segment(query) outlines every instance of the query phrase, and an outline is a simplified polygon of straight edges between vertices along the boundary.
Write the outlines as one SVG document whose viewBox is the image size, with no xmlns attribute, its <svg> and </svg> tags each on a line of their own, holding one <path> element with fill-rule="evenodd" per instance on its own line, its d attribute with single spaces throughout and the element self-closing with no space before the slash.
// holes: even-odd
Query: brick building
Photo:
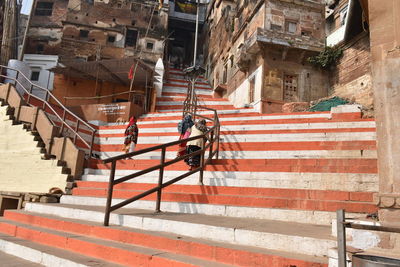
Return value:
<svg viewBox="0 0 400 267">
<path fill-rule="evenodd" d="M 330 75 L 330 83 L 331 93 L 345 98 L 351 99 L 369 109 L 373 109 L 373 97 L 371 65 L 370 41 L 368 19 L 368 13 L 363 11 L 363 6 L 366 6 L 367 1 L 335 0 L 327 8 L 326 28 L 327 36 L 327 44 L 332 46 L 335 45 L 343 50 L 343 55 L 335 65 L 331 68 Z"/>
<path fill-rule="evenodd" d="M 153 74 L 153 69 L 158 59 L 164 59 L 165 40 L 167 36 L 168 16 L 168 0 L 163 6 L 158 0 L 146 1 L 105 1 L 97 0 L 93 1 L 75 0 L 38 0 L 34 9 L 26 52 L 28 54 L 57 55 L 59 66 L 51 70 L 55 73 L 53 94 L 65 105 L 70 106 L 127 101 L 131 101 L 148 111 L 152 95 L 151 86 Z M 132 67 L 134 78 L 132 82 L 127 77 Z"/>
<path fill-rule="evenodd" d="M 207 75 L 217 93 L 230 99 L 237 107 L 251 105 L 262 112 L 279 112 L 283 103 L 288 102 L 310 101 L 327 96 L 328 92 L 328 77 L 323 71 L 314 67 L 307 62 L 307 58 L 318 53 L 324 49 L 325 43 L 324 24 L 325 18 L 324 14 L 325 10 L 324 1 L 280 1 L 276 0 L 238 1 L 215 0 L 210 3 L 207 18 L 207 31 L 205 35 L 207 45 L 205 54 L 206 58 Z"/>
</svg>

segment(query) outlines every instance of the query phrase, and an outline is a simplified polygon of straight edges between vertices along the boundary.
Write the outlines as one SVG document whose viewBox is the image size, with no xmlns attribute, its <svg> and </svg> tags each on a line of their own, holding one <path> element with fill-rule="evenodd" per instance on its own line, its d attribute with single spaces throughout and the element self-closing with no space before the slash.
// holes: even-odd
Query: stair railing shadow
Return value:
<svg viewBox="0 0 400 267">
<path fill-rule="evenodd" d="M 143 149 L 129 153 L 108 158 L 103 160 L 103 164 L 110 164 L 110 172 L 104 221 L 105 226 L 109 226 L 110 213 L 131 203 L 157 192 L 156 208 L 156 212 L 160 212 L 162 189 L 179 181 L 195 173 L 199 172 L 199 184 L 203 184 L 204 171 L 207 165 L 212 163 L 214 157 L 218 160 L 219 148 L 220 122 L 216 110 L 206 107 L 197 105 L 196 96 L 192 97 L 193 102 L 185 101 L 183 115 L 191 114 L 193 118 L 203 118 L 214 123 L 204 134 L 172 142 Z M 112 205 L 113 193 L 113 189 L 115 185 L 137 178 L 143 175 L 158 170 L 159 172 L 158 185 L 146 191 L 116 204 Z M 145 153 L 161 150 L 160 163 L 156 165 L 119 178 L 115 179 L 116 168 L 124 163 L 117 163 L 118 161 L 137 156 Z M 200 155 L 200 166 L 174 178 L 164 182 L 164 172 L 165 168 L 175 163 L 182 162 L 186 159 L 196 155 Z M 201 149 L 196 151 L 174 159 L 166 159 L 166 150 L 182 143 L 203 138 L 203 145 Z M 202 111 L 211 111 L 214 116 L 210 118 L 199 113 Z"/>
</svg>

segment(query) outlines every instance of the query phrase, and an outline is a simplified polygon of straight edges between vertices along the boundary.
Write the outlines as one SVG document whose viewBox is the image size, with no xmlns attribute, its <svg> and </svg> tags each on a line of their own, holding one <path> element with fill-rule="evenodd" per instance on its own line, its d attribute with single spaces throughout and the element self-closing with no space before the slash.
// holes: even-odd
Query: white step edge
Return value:
<svg viewBox="0 0 400 267">
<path fill-rule="evenodd" d="M 163 201 L 161 204 L 161 210 L 165 212 L 196 214 L 242 218 L 247 218 L 271 220 L 312 224 L 325 225 L 329 226 L 334 219 L 336 219 L 336 212 L 322 211 L 304 210 L 269 208 L 247 207 L 225 205 L 205 204 L 182 202 L 177 202 Z M 60 203 L 64 204 L 77 205 L 97 206 L 104 207 L 106 204 L 106 198 L 64 195 L 61 199 Z M 155 208 L 155 201 L 140 200 L 127 205 L 126 208 L 143 209 L 153 211 Z M 113 199 L 112 205 L 122 202 L 125 199 Z M 362 216 L 358 213 L 345 213 L 349 216 Z"/>
<path fill-rule="evenodd" d="M 143 217 L 139 215 L 127 215 L 111 213 L 110 220 L 110 224 L 120 225 L 126 227 L 131 227 L 144 230 L 155 231 L 161 231 L 181 235 L 189 235 L 194 238 L 200 238 L 240 245 L 261 247 L 267 249 L 272 249 L 308 255 L 323 256 L 327 256 L 328 250 L 336 245 L 336 240 L 330 239 L 324 239 L 300 236 L 294 236 L 275 233 L 260 232 L 253 230 L 239 229 L 194 223 L 167 220 L 167 219 Z M 104 221 L 104 213 L 96 211 L 82 210 L 75 208 L 55 206 L 51 207 L 37 203 L 28 203 L 25 209 L 29 211 L 60 216 L 60 214 L 69 218 L 99 222 Z"/>
<path fill-rule="evenodd" d="M 248 187 L 271 188 L 302 189 L 315 190 L 327 190 L 357 192 L 378 192 L 379 188 L 377 174 L 339 173 L 308 173 L 286 172 L 238 172 L 204 171 L 204 185 L 217 186 Z M 92 181 L 109 182 L 110 171 L 105 169 L 85 169 L 82 178 L 85 181 Z M 150 173 L 145 174 L 139 178 L 127 181 L 133 183 L 158 183 L 158 170 Z M 183 185 L 198 185 L 199 174 L 195 173 L 176 183 Z M 164 173 L 164 181 L 168 181 L 186 172 L 183 171 L 172 171 L 166 170 Z M 139 170 L 116 170 L 115 174 L 117 178 L 137 172 Z"/>
</svg>

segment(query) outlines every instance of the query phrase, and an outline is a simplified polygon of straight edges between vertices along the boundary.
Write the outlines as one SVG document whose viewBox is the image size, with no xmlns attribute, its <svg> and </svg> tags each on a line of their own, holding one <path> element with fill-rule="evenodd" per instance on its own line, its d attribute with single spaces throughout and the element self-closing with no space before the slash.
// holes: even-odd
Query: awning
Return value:
<svg viewBox="0 0 400 267">
<path fill-rule="evenodd" d="M 61 63 L 57 66 L 51 69 L 52 72 L 78 78 L 111 82 L 129 86 L 130 82 L 128 75 L 131 68 L 136 69 L 134 80 L 134 84 L 144 84 L 152 79 L 154 68 L 154 66 L 150 66 L 138 59 L 132 57 L 130 58 L 95 61 L 85 62 Z"/>
</svg>

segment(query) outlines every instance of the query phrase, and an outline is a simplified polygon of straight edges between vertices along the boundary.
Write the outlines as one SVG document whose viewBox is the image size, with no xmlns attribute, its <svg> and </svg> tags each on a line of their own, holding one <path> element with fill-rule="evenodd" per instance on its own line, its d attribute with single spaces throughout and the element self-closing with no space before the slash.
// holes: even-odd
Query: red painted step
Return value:
<svg viewBox="0 0 400 267">
<path fill-rule="evenodd" d="M 264 197 L 258 196 L 254 197 L 246 196 L 222 195 L 190 194 L 162 192 L 162 201 L 167 202 L 194 203 L 214 205 L 221 205 L 265 208 L 285 209 L 302 210 L 313 210 L 334 212 L 339 209 L 344 209 L 348 212 L 369 213 L 377 212 L 377 206 L 371 203 L 357 202 L 339 201 L 335 200 L 331 201 L 301 199 L 297 199 L 294 197 L 280 198 L 272 197 Z M 87 188 L 75 188 L 72 195 L 79 196 L 102 197 L 105 198 L 107 195 L 107 189 Z M 113 190 L 113 198 L 126 199 L 144 192 L 142 191 L 122 190 Z M 156 201 L 156 193 L 145 197 L 141 200 L 147 200 Z"/>
<path fill-rule="evenodd" d="M 323 264 L 302 260 L 295 259 L 269 253 L 265 250 L 259 249 L 255 251 L 234 245 L 227 247 L 221 243 L 211 242 L 201 242 L 201 240 L 184 237 L 178 239 L 174 236 L 170 236 L 147 231 L 140 231 L 133 229 L 127 229 L 123 227 L 105 227 L 94 224 L 85 223 L 80 221 L 64 219 L 58 218 L 54 216 L 41 216 L 31 213 L 23 213 L 19 211 L 15 211 L 7 210 L 4 217 L 10 220 L 66 232 L 129 244 L 152 248 L 170 252 L 170 253 L 181 254 L 206 260 L 239 266 L 286 266 L 309 267 L 327 267 L 327 264 Z"/>
<path fill-rule="evenodd" d="M 190 264 L 177 260 L 167 258 L 162 256 L 162 252 L 160 255 L 154 254 L 157 250 L 142 249 L 138 247 L 133 249 L 135 247 L 122 244 L 118 245 L 118 243 L 110 244 L 111 241 L 103 241 L 99 239 L 95 239 L 77 235 L 73 235 L 57 230 L 47 230 L 40 227 L 28 225 L 20 223 L 15 223 L 2 220 L 0 223 L 0 232 L 6 234 L 37 243 L 70 251 L 92 257 L 127 266 L 197 266 L 194 264 Z M 31 224 L 33 222 L 25 222 Z"/>
<path fill-rule="evenodd" d="M 163 192 L 176 193 L 201 194 L 212 195 L 223 195 L 263 197 L 272 197 L 287 198 L 291 197 L 299 199 L 320 200 L 356 201 L 361 202 L 373 202 L 373 192 L 354 192 L 342 191 L 320 190 L 298 189 L 276 188 L 235 187 L 221 186 L 189 185 L 183 185 L 173 184 L 163 189 Z M 124 183 L 114 186 L 114 189 L 119 190 L 132 190 L 145 191 L 154 187 L 154 184 L 142 183 Z M 77 187 L 79 188 L 108 189 L 108 183 L 104 182 L 82 181 L 77 181 Z"/>
<path fill-rule="evenodd" d="M 263 172 L 290 172 L 335 173 L 377 173 L 377 159 L 259 159 L 246 160 L 238 159 L 227 159 L 225 160 L 213 160 L 213 165 L 207 165 L 205 169 L 207 171 L 240 171 Z M 151 160 L 129 159 L 127 160 L 121 160 L 117 162 L 117 169 L 124 170 L 140 170 L 158 165 L 160 160 Z M 96 160 L 92 159 L 89 164 L 89 168 L 100 169 L 110 169 L 112 164 L 103 164 L 101 160 Z M 182 161 L 164 168 L 167 170 L 187 170 L 188 166 Z"/>
</svg>

